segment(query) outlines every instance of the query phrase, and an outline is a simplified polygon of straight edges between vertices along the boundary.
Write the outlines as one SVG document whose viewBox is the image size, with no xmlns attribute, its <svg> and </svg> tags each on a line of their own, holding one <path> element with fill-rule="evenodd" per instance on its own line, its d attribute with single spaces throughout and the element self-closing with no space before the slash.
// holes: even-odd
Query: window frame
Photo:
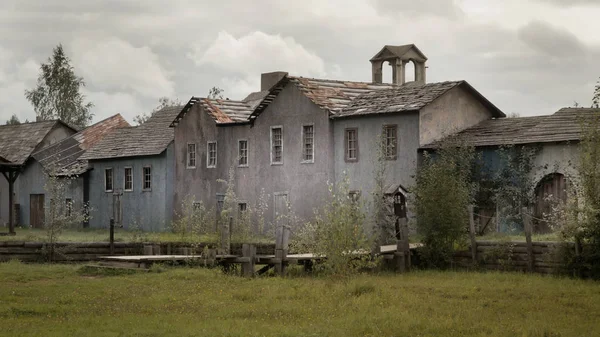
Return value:
<svg viewBox="0 0 600 337">
<path fill-rule="evenodd" d="M 152 189 L 152 166 L 148 165 L 142 167 L 142 191 L 151 191 Z M 149 186 L 151 187 L 146 188 L 146 174 L 145 170 L 148 169 L 150 170 L 149 176 L 150 176 L 149 182 Z"/>
<path fill-rule="evenodd" d="M 123 173 L 124 171 L 123 190 L 125 192 L 133 192 L 134 190 L 134 174 L 132 166 L 126 166 L 125 165 Z M 125 188 L 127 187 L 127 170 L 129 170 L 131 175 L 131 180 L 130 178 L 131 184 L 131 188 L 129 189 Z"/>
<path fill-rule="evenodd" d="M 284 154 L 284 139 L 283 126 L 281 125 L 270 126 L 270 164 L 273 165 L 283 165 L 284 159 L 283 160 Z M 274 129 L 280 129 L 281 131 L 281 145 L 280 143 L 281 151 L 281 156 L 280 161 L 274 161 L 273 154 L 274 156 L 274 152 L 273 135 L 274 137 L 273 132 Z"/>
<path fill-rule="evenodd" d="M 238 139 L 238 167 L 249 167 L 249 144 L 248 139 Z M 242 157 L 240 154 L 241 150 L 241 146 L 240 148 L 242 142 L 245 142 L 246 146 L 245 151 L 246 151 L 245 156 L 246 162 L 245 164 L 241 164 L 240 162 Z"/>
<path fill-rule="evenodd" d="M 306 164 L 311 164 L 315 162 L 315 128 L 314 123 L 310 123 L 308 124 L 303 124 L 301 127 L 301 163 Z M 305 127 L 311 127 L 312 129 L 312 138 L 311 159 L 310 160 L 306 159 L 306 154 L 305 150 L 306 150 Z"/>
<path fill-rule="evenodd" d="M 207 145 L 206 164 L 206 168 L 216 168 L 217 166 L 217 161 L 218 147 L 216 139 L 215 141 L 207 141 Z M 210 164 L 211 156 L 210 144 L 214 144 L 215 147 L 214 152 L 214 164 L 212 165 Z"/>
<path fill-rule="evenodd" d="M 352 127 L 348 128 L 344 128 L 344 156 L 345 162 L 358 162 L 359 158 L 359 150 L 358 131 L 358 127 Z M 356 144 L 355 149 L 355 157 L 350 159 L 349 154 L 350 149 L 349 146 L 349 133 L 350 131 L 354 131 L 355 135 L 355 139 L 354 140 Z"/>
<path fill-rule="evenodd" d="M 186 169 L 195 169 L 197 166 L 197 147 L 196 143 L 187 143 L 186 148 Z M 190 149 L 190 145 L 192 145 L 194 146 L 194 150 L 193 152 L 194 156 L 193 161 L 194 159 L 194 165 L 190 165 L 190 160 L 191 158 L 190 153 L 191 155 Z"/>
<path fill-rule="evenodd" d="M 105 192 L 109 193 L 114 191 L 114 172 L 113 167 L 108 167 L 104 169 L 104 188 Z M 110 189 L 107 189 L 107 171 L 109 171 L 110 169 L 110 178 L 111 184 Z"/>
<path fill-rule="evenodd" d="M 385 160 L 397 160 L 398 148 L 398 125 L 396 124 L 384 124 L 382 127 L 382 136 L 383 144 L 381 144 L 385 147 L 383 148 Z M 392 129 L 394 133 L 394 139 L 393 150 L 391 155 L 388 155 L 388 144 L 387 139 L 388 141 L 387 131 L 388 129 Z"/>
</svg>

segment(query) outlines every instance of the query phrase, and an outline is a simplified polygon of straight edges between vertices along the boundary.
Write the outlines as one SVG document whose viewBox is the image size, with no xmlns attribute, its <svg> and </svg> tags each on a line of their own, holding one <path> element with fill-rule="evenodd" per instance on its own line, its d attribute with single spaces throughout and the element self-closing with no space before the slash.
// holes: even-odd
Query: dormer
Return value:
<svg viewBox="0 0 600 337">
<path fill-rule="evenodd" d="M 392 68 L 392 83 L 398 85 L 402 85 L 406 83 L 406 66 L 409 62 L 413 62 L 415 74 L 414 73 L 415 84 L 426 84 L 426 68 L 425 64 L 427 57 L 412 43 L 407 45 L 395 46 L 385 45 L 370 61 L 372 64 L 372 83 L 382 83 L 383 79 L 382 68 L 384 63 L 387 61 Z"/>
</svg>

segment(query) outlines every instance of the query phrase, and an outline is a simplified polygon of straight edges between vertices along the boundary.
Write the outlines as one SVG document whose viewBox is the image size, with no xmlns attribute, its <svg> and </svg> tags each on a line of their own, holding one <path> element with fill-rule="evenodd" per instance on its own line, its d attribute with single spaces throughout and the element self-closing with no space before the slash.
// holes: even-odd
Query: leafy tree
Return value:
<svg viewBox="0 0 600 337">
<path fill-rule="evenodd" d="M 144 123 L 158 111 L 162 110 L 164 108 L 173 106 L 177 106 L 183 104 L 177 98 L 173 99 L 171 99 L 167 97 L 161 97 L 160 99 L 159 97 L 159 102 L 158 106 L 153 109 L 149 114 L 143 113 L 139 114 L 134 117 L 134 122 L 138 125 L 140 125 Z"/>
<path fill-rule="evenodd" d="M 212 99 L 223 99 L 224 95 L 223 97 L 224 90 L 218 87 L 212 87 L 209 91 L 207 98 Z"/>
<path fill-rule="evenodd" d="M 25 90 L 25 97 L 33 104 L 38 120 L 46 120 L 59 119 L 68 124 L 82 128 L 86 126 L 91 122 L 93 114 L 90 111 L 93 106 L 92 102 L 85 102 L 85 97 L 79 90 L 85 86 L 83 78 L 76 75 L 73 68 L 70 63 L 70 59 L 66 56 L 61 43 L 53 49 L 53 55 L 49 58 L 47 63 L 42 63 L 36 87 L 32 90 Z"/>
<path fill-rule="evenodd" d="M 6 125 L 17 125 L 22 123 L 20 121 L 16 114 L 13 114 L 10 119 L 6 121 Z"/>
</svg>

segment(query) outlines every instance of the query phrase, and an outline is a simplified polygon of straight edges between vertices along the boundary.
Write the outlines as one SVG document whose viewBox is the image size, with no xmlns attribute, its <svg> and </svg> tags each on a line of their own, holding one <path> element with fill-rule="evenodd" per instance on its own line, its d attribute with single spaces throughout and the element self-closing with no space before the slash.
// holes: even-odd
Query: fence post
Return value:
<svg viewBox="0 0 600 337">
<path fill-rule="evenodd" d="M 242 251 L 243 257 L 247 257 L 250 261 L 242 263 L 242 276 L 247 277 L 252 277 L 254 276 L 256 248 L 254 245 L 247 244 L 243 244 L 242 247 Z"/>
<path fill-rule="evenodd" d="M 282 276 L 286 275 L 285 274 L 285 264 L 288 252 L 289 240 L 289 236 L 290 232 L 289 227 L 285 225 L 281 225 L 276 228 L 276 235 L 275 258 L 280 260 L 275 265 L 275 271 Z"/>
<path fill-rule="evenodd" d="M 471 252 L 473 265 L 477 265 L 477 246 L 475 229 L 474 212 L 474 208 L 473 204 L 468 206 L 469 218 L 469 233 L 471 245 Z"/>
<path fill-rule="evenodd" d="M 110 218 L 109 231 L 109 243 L 110 255 L 114 255 L 114 219 L 112 218 Z"/>
<path fill-rule="evenodd" d="M 223 252 L 223 254 L 230 254 L 230 233 L 229 229 L 233 219 L 231 216 L 228 221 L 221 221 L 221 248 Z"/>
<path fill-rule="evenodd" d="M 527 207 L 522 207 L 522 218 L 524 225 L 524 229 L 526 238 L 527 250 L 528 259 L 528 263 L 527 267 L 529 272 L 533 272 L 535 263 L 533 251 L 532 236 L 532 220 Z"/>
<path fill-rule="evenodd" d="M 410 250 L 409 235 L 407 218 L 405 217 L 399 219 L 399 223 L 401 231 L 402 244 L 402 250 L 404 253 L 405 262 L 406 270 L 410 272 L 411 266 L 411 255 Z M 398 249 L 400 247 L 397 247 L 397 251 Z"/>
</svg>

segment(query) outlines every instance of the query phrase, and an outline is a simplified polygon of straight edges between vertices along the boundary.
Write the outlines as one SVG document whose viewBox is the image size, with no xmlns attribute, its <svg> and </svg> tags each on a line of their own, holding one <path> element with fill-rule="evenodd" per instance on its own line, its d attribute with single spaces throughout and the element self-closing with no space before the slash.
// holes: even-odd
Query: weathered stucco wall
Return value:
<svg viewBox="0 0 600 337">
<path fill-rule="evenodd" d="M 293 211 L 304 220 L 312 217 L 314 208 L 318 207 L 327 194 L 326 182 L 333 180 L 333 163 L 332 127 L 327 113 L 316 106 L 293 85 L 289 84 L 257 119 L 254 125 L 216 126 L 214 120 L 197 106 L 190 111 L 176 128 L 175 137 L 176 186 L 175 195 L 175 208 L 180 210 L 182 201 L 188 196 L 202 201 L 207 208 L 215 207 L 217 202 L 217 193 L 226 193 L 226 184 L 218 183 L 216 179 L 227 179 L 229 168 L 233 167 L 235 175 L 236 196 L 248 203 L 248 207 L 252 207 L 257 203 L 262 190 L 269 195 L 268 202 L 267 221 L 272 222 L 275 210 L 274 199 L 276 194 L 287 193 Z M 272 165 L 270 158 L 270 132 L 272 126 L 283 126 L 283 165 Z M 302 163 L 302 126 L 306 124 L 312 124 L 314 128 L 314 163 Z M 237 163 L 238 143 L 240 139 L 248 139 L 248 167 L 239 167 Z M 217 140 L 217 168 L 206 168 L 207 142 Z M 197 167 L 189 170 L 186 165 L 188 143 L 195 143 L 197 148 Z"/>
<path fill-rule="evenodd" d="M 340 181 L 346 172 L 349 179 L 350 190 L 360 191 L 361 198 L 368 198 L 363 200 L 371 200 L 371 194 L 375 186 L 375 172 L 377 160 L 377 143 L 382 134 L 384 125 L 397 125 L 398 152 L 396 160 L 385 160 L 386 170 L 386 185 L 399 184 L 409 188 L 414 182 L 414 176 L 416 172 L 419 143 L 419 113 L 407 113 L 401 114 L 371 115 L 373 116 L 334 120 L 335 166 L 336 181 Z M 358 128 L 359 161 L 354 162 L 345 162 L 345 132 L 346 128 Z"/>
<path fill-rule="evenodd" d="M 452 89 L 421 110 L 419 127 L 420 131 L 420 144 L 424 145 L 432 142 L 450 134 L 464 129 L 477 124 L 492 117 L 492 113 L 484 106 L 471 94 L 460 86 Z"/>
<path fill-rule="evenodd" d="M 46 192 L 47 175 L 40 163 L 32 159 L 27 165 L 25 169 L 20 175 L 15 184 L 15 190 L 18 191 L 15 203 L 20 204 L 20 224 L 24 226 L 30 226 L 30 199 L 32 194 L 44 194 L 45 210 L 49 207 L 51 196 Z M 65 185 L 64 200 L 65 204 L 67 197 L 73 201 L 75 209 L 80 209 L 83 205 L 83 177 L 66 180 L 61 179 L 60 183 Z"/>
<path fill-rule="evenodd" d="M 144 230 L 153 231 L 161 231 L 169 228 L 172 218 L 172 195 L 168 194 L 169 186 L 175 183 L 169 180 L 172 176 L 172 163 L 167 162 L 172 153 L 173 142 L 161 155 L 142 157 L 130 157 L 117 159 L 97 160 L 91 161 L 92 169 L 90 173 L 90 228 L 104 228 L 108 226 L 113 213 L 113 193 L 104 191 L 105 181 L 104 176 L 106 168 L 113 168 L 113 188 L 123 192 L 121 198 L 123 227 L 130 228 L 138 226 Z M 124 167 L 131 167 L 133 174 L 133 191 L 124 191 Z M 151 191 L 142 190 L 143 176 L 143 170 L 144 166 L 151 166 Z"/>
</svg>

